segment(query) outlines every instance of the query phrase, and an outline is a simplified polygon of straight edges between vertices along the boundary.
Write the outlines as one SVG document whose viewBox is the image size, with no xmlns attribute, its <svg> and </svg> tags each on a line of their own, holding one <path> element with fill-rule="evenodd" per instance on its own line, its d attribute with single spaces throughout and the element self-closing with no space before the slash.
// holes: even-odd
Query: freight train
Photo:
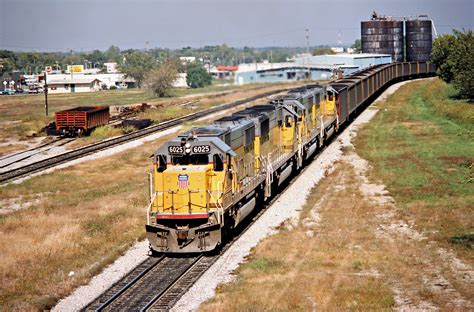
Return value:
<svg viewBox="0 0 474 312">
<path fill-rule="evenodd" d="M 150 175 L 150 203 L 147 210 L 146 232 L 152 252 L 181 253 L 206 252 L 213 250 L 222 243 L 227 235 L 266 200 L 274 195 L 278 189 L 292 174 L 297 173 L 334 134 L 387 87 L 394 82 L 421 77 L 434 76 L 435 66 L 425 62 L 406 63 L 397 63 L 375 66 L 355 73 L 347 78 L 336 80 L 325 85 L 312 85 L 292 90 L 284 95 L 272 98 L 267 104 L 250 107 L 214 121 L 211 125 L 195 128 L 175 138 L 158 148 L 153 154 L 153 171 Z"/>
</svg>

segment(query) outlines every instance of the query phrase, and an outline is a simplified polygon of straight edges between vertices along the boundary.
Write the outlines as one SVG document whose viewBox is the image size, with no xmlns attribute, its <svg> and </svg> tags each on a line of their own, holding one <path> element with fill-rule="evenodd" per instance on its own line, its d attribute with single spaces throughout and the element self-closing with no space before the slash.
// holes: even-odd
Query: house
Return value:
<svg viewBox="0 0 474 312">
<path fill-rule="evenodd" d="M 47 83 L 48 87 L 48 93 L 61 93 L 88 92 L 99 91 L 101 88 L 101 80 L 91 77 L 84 76 L 79 78 L 61 79 L 57 80 L 53 79 L 48 79 Z"/>
</svg>

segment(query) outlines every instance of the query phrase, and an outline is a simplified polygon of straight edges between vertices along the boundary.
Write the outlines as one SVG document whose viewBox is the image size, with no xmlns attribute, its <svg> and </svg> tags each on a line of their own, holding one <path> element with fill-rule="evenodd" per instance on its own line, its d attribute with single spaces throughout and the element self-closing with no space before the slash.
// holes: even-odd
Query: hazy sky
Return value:
<svg viewBox="0 0 474 312">
<path fill-rule="evenodd" d="M 36 51 L 89 51 L 95 49 L 104 50 L 111 45 L 118 45 L 121 49 L 134 48 L 144 49 L 147 41 L 149 48 L 158 47 L 178 48 L 186 46 L 199 47 L 206 45 L 226 44 L 237 47 L 249 46 L 253 47 L 274 46 L 306 46 L 305 29 L 308 28 L 310 33 L 310 45 L 345 43 L 351 43 L 360 36 L 360 21 L 368 19 L 373 9 L 382 15 L 399 16 L 427 14 L 434 20 L 438 33 L 448 33 L 453 28 L 473 29 L 474 9 L 474 0 L 312 0 L 116 0 L 0 0 L 0 49 Z"/>
</svg>

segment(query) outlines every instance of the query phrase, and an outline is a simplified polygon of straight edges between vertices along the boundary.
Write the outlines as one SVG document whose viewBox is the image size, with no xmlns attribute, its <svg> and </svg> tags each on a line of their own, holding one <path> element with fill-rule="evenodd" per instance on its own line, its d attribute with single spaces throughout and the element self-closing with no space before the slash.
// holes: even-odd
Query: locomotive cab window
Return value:
<svg viewBox="0 0 474 312">
<path fill-rule="evenodd" d="M 166 161 L 166 155 L 158 155 L 157 160 L 157 170 L 158 172 L 162 172 L 166 170 L 167 166 Z"/>
<path fill-rule="evenodd" d="M 214 154 L 213 157 L 213 167 L 214 171 L 223 171 L 224 167 L 223 159 L 221 155 L 217 154 Z"/>
<path fill-rule="evenodd" d="M 292 127 L 293 122 L 293 118 L 290 116 L 285 116 L 285 127 Z"/>
<path fill-rule="evenodd" d="M 171 160 L 173 165 L 207 165 L 209 162 L 208 155 L 206 154 L 190 154 L 192 155 L 172 156 Z"/>
</svg>

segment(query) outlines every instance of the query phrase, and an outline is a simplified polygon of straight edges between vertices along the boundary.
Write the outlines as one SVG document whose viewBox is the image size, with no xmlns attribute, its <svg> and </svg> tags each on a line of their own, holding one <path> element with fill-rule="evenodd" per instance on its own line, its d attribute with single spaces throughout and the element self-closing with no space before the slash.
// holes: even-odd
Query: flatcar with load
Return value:
<svg viewBox="0 0 474 312">
<path fill-rule="evenodd" d="M 159 147 L 153 155 L 153 171 L 150 175 L 150 203 L 147 210 L 146 232 L 152 252 L 187 253 L 210 251 L 222 244 L 227 233 L 231 231 L 266 200 L 274 195 L 280 186 L 293 174 L 297 173 L 308 161 L 340 128 L 344 126 L 374 98 L 393 82 L 420 77 L 435 75 L 435 67 L 425 62 L 407 63 L 397 63 L 375 66 L 325 85 L 312 85 L 292 90 L 285 95 L 273 98 L 268 104 L 253 106 L 217 120 L 209 126 L 194 128 Z"/>
<path fill-rule="evenodd" d="M 91 132 L 94 128 L 108 124 L 110 119 L 110 112 L 108 106 L 92 106 L 88 107 L 78 107 L 66 110 L 55 112 L 56 133 L 64 136 L 67 135 L 71 136 L 87 134 Z"/>
</svg>

